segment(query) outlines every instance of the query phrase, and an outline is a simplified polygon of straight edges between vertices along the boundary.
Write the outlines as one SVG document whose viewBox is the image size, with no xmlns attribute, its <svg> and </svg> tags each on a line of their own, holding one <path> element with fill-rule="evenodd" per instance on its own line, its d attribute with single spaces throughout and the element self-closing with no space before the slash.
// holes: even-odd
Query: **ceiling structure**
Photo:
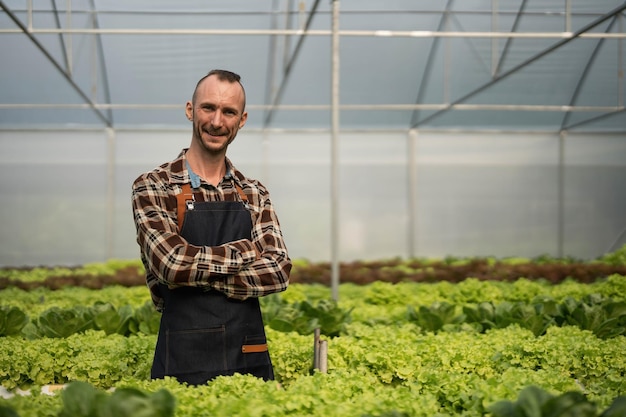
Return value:
<svg viewBox="0 0 626 417">
<path fill-rule="evenodd" d="M 226 68 L 239 73 L 246 88 L 249 116 L 247 129 L 330 129 L 333 110 L 337 112 L 339 129 L 374 129 L 387 130 L 434 129 L 524 131 L 577 131 L 626 132 L 624 68 L 626 64 L 626 2 L 619 0 L 391 0 L 384 2 L 369 0 L 292 0 L 211 2 L 204 0 L 167 1 L 163 0 L 0 0 L 0 92 L 0 129 L 41 128 L 157 128 L 165 126 L 187 126 L 183 111 L 197 80 L 212 68 Z"/>
</svg>

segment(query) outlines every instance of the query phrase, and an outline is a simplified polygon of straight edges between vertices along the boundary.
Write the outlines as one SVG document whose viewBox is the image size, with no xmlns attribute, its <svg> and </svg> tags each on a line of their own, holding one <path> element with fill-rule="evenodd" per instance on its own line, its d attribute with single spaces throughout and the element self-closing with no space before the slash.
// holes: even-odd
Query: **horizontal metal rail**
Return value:
<svg viewBox="0 0 626 417">
<path fill-rule="evenodd" d="M 464 104 L 460 103 L 451 105 L 447 104 L 380 104 L 376 105 L 362 104 L 340 104 L 338 109 L 346 111 L 382 110 L 395 111 L 422 110 L 439 110 L 446 109 L 466 111 L 494 110 L 499 111 L 524 111 L 577 112 L 608 112 L 625 111 L 625 106 L 580 106 L 558 105 L 514 105 L 492 104 Z M 85 104 L 78 103 L 72 104 L 25 103 L 0 103 L 0 109 L 108 109 L 128 109 L 157 110 L 180 109 L 184 104 L 107 104 L 103 103 Z M 245 106 L 249 110 L 267 110 L 271 109 L 293 111 L 302 110 L 323 111 L 331 109 L 331 105 L 258 105 L 253 104 Z"/>
<path fill-rule="evenodd" d="M 299 36 L 303 35 L 312 36 L 331 36 L 332 30 L 309 30 L 305 31 L 300 29 L 250 29 L 242 30 L 208 29 L 137 29 L 126 28 L 124 29 L 82 28 L 62 29 L 54 28 L 28 29 L 27 33 L 32 34 L 111 35 L 213 35 L 236 36 Z M 338 35 L 348 37 L 400 37 L 423 38 L 534 38 L 568 39 L 576 37 L 594 39 L 626 39 L 626 32 L 612 33 L 586 33 L 577 35 L 573 32 L 474 32 L 452 31 L 404 31 L 382 30 L 340 30 Z M 19 29 L 5 29 L 0 29 L 0 34 L 15 34 L 25 32 Z"/>
</svg>

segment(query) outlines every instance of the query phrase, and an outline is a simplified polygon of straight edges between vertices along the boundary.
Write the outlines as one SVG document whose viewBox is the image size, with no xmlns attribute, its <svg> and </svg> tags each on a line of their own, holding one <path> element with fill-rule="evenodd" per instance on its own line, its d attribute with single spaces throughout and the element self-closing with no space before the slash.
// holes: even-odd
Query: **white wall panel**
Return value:
<svg viewBox="0 0 626 417">
<path fill-rule="evenodd" d="M 414 239 L 414 256 L 441 258 L 447 256 L 537 256 L 543 254 L 593 258 L 625 241 L 626 216 L 626 139 L 623 135 L 571 134 L 565 137 L 563 180 L 559 181 L 559 136 L 552 134 L 522 134 L 418 132 L 415 154 L 416 164 L 416 211 L 409 214 L 407 135 L 403 133 L 341 133 L 339 151 L 340 260 L 373 259 L 409 256 L 409 239 Z M 189 131 L 183 130 L 117 131 L 110 137 L 105 131 L 0 131 L 0 242 L 0 266 L 74 265 L 114 258 L 139 258 L 129 198 L 131 183 L 141 173 L 175 157 L 190 141 Z M 228 150 L 233 163 L 246 174 L 259 179 L 270 189 L 292 257 L 321 261 L 330 260 L 330 135 L 326 133 L 244 131 Z M 114 155 L 112 177 L 107 169 L 109 155 Z M 408 227 L 411 214 L 415 217 L 415 234 Z M 112 200 L 107 192 L 113 186 Z"/>
</svg>

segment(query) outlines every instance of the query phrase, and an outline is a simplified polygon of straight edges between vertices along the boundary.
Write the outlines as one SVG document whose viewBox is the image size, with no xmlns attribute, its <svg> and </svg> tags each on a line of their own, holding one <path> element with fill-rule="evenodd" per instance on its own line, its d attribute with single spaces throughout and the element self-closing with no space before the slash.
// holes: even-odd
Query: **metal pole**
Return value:
<svg viewBox="0 0 626 417">
<path fill-rule="evenodd" d="M 491 43 L 491 49 L 492 77 L 495 77 L 497 75 L 498 61 L 499 61 L 498 54 L 498 38 L 492 38 Z M 499 7 L 498 4 L 498 0 L 492 0 L 492 32 L 496 32 L 499 26 L 498 17 L 498 11 Z"/>
<path fill-rule="evenodd" d="M 617 97 L 617 105 L 624 107 L 624 43 L 620 38 L 617 42 L 617 72 L 619 75 L 617 78 L 617 91 L 622 91 Z M 624 16 L 620 14 L 618 22 L 619 30 L 621 32 L 625 31 L 624 30 Z"/>
<path fill-rule="evenodd" d="M 443 81 L 442 85 L 443 89 L 443 102 L 447 104 L 451 103 L 450 96 L 450 89 L 451 91 L 450 83 L 451 77 L 450 79 L 451 45 L 450 47 L 451 42 L 450 39 L 444 39 L 443 62 Z M 444 24 L 445 30 L 450 28 L 450 19 L 446 13 L 446 18 Z M 411 127 L 415 128 L 418 125 L 412 125 Z"/>
<path fill-rule="evenodd" d="M 407 139 L 408 143 L 407 149 L 408 159 L 407 157 L 408 169 L 407 175 L 408 179 L 407 183 L 408 187 L 407 193 L 408 207 L 408 254 L 409 258 L 415 258 L 417 255 L 417 245 L 416 241 L 417 231 L 417 224 L 416 220 L 417 214 L 417 174 L 416 153 L 416 149 L 418 133 L 417 129 L 410 129 Z"/>
<path fill-rule="evenodd" d="M 70 77 L 72 76 L 73 72 L 73 55 L 72 36 L 71 32 L 66 34 L 67 66 L 67 71 Z M 68 29 L 72 29 L 72 19 L 71 0 L 66 0 L 66 25 Z"/>
<path fill-rule="evenodd" d="M 343 104 L 339 106 L 339 110 L 352 111 L 372 111 L 376 110 L 395 111 L 420 110 L 442 110 L 475 111 L 495 110 L 504 111 L 533 111 L 566 113 L 571 112 L 582 112 L 611 113 L 624 111 L 623 96 L 619 106 L 546 105 L 516 105 L 494 104 L 456 104 L 452 105 L 444 104 Z M 129 103 L 125 104 L 98 103 L 91 104 L 33 103 L 0 103 L 0 109 L 43 109 L 47 108 L 66 109 L 87 109 L 92 108 L 102 110 L 140 109 L 144 110 L 173 109 L 180 109 L 180 104 Z M 278 105 L 246 104 L 246 110 L 261 110 L 278 109 L 286 111 L 304 110 L 315 111 L 324 111 L 329 110 L 333 107 L 327 104 L 313 105 Z M 300 130 L 296 128 L 290 128 L 289 131 Z M 250 131 L 250 128 L 246 127 L 246 131 Z M 404 133 L 407 129 L 401 129 Z M 520 130 L 514 129 L 515 133 Z"/>
<path fill-rule="evenodd" d="M 98 37 L 99 36 L 95 35 L 91 37 L 92 44 L 91 49 L 91 68 L 92 72 L 91 85 L 91 96 L 94 103 L 98 101 L 98 41 Z M 91 21 L 93 28 L 97 26 L 96 16 L 94 11 Z M 109 109 L 109 117 L 111 120 L 111 114 Z"/>
<path fill-rule="evenodd" d="M 107 139 L 107 199 L 105 243 L 105 256 L 107 260 L 113 258 L 114 238 L 115 206 L 115 177 L 116 155 L 116 136 L 114 128 L 106 128 Z"/>
<path fill-rule="evenodd" d="M 565 158 L 564 154 L 565 148 L 565 141 L 567 133 L 565 130 L 562 130 L 559 135 L 558 160 L 558 200 L 557 205 L 558 209 L 557 244 L 557 249 L 558 257 L 561 258 L 564 256 L 564 214 L 565 210 L 564 205 L 564 199 L 565 171 L 564 162 Z"/>
<path fill-rule="evenodd" d="M 28 32 L 31 32 L 33 29 L 33 11 L 32 0 L 28 0 L 27 3 L 27 24 Z"/>
<path fill-rule="evenodd" d="M 571 0 L 566 0 L 565 13 L 565 29 L 566 33 L 570 33 L 571 31 Z"/>
<path fill-rule="evenodd" d="M 339 187 L 337 162 L 338 158 L 339 116 L 339 37 L 338 33 L 339 19 L 339 0 L 332 0 L 332 30 L 331 93 L 331 198 L 331 282 L 332 296 L 334 300 L 338 301 L 339 297 L 339 284 L 340 280 L 339 267 Z"/>
<path fill-rule="evenodd" d="M 293 66 L 301 50 L 301 48 L 311 25 L 320 0 L 316 0 L 310 12 L 304 27 L 303 29 L 298 29 L 299 38 L 294 50 L 288 58 L 288 54 L 291 50 L 290 44 L 291 39 L 290 35 L 285 37 L 285 47 L 284 62 L 282 72 L 282 78 L 280 86 L 272 98 L 272 104 L 274 105 L 278 104 L 281 100 L 290 77 Z M 270 124 L 274 115 L 274 107 L 267 114 L 265 120 L 266 125 Z M 287 12 L 287 16 L 291 16 L 290 9 Z M 287 24 L 291 27 L 290 19 L 288 19 Z"/>
<path fill-rule="evenodd" d="M 572 40 L 577 38 L 590 39 L 626 39 L 626 33 L 591 33 L 545 32 L 483 32 L 471 31 L 467 32 L 455 31 L 407 31 L 385 30 L 344 30 L 337 33 L 341 36 L 348 37 L 386 37 L 433 38 L 487 38 L 544 39 Z M 121 29 L 83 28 L 66 29 L 40 28 L 28 32 L 32 34 L 56 34 L 63 33 L 76 35 L 80 34 L 121 35 L 209 35 L 242 36 L 270 36 L 274 35 L 287 36 L 300 36 L 304 34 L 303 30 L 298 29 L 282 30 L 260 29 L 241 29 L 237 30 L 225 29 L 141 29 L 125 28 Z M 306 36 L 332 36 L 332 31 L 324 30 L 307 30 Z M 11 33 L 21 33 L 20 29 L 0 28 L 0 34 Z M 608 14 L 608 18 L 624 11 L 626 7 Z M 0 0 L 0 9 L 9 10 Z"/>
</svg>

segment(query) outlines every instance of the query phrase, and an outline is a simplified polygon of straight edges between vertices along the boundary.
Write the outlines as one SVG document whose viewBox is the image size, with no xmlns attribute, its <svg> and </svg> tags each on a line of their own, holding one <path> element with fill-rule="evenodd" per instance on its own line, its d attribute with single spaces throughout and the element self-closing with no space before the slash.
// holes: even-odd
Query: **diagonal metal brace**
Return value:
<svg viewBox="0 0 626 417">
<path fill-rule="evenodd" d="M 27 28 L 7 6 L 0 0 L 0 7 L 23 32 L 44 55 L 63 76 L 72 87 L 89 106 L 98 117 L 107 127 L 112 128 L 113 126 L 111 120 L 106 117 L 96 106 L 94 102 L 89 97 L 64 69 L 62 66 L 48 51 Z"/>
<path fill-rule="evenodd" d="M 447 105 L 445 109 L 440 110 L 421 120 L 413 123 L 411 128 L 417 128 L 418 126 L 430 121 L 435 118 L 440 116 L 452 109 L 455 105 L 460 104 L 497 83 L 522 69 L 533 62 L 574 40 L 612 17 L 621 13 L 626 9 L 626 2 L 595 20 L 574 33 L 571 37 L 562 40 L 547 48 L 491 80 Z"/>
</svg>

